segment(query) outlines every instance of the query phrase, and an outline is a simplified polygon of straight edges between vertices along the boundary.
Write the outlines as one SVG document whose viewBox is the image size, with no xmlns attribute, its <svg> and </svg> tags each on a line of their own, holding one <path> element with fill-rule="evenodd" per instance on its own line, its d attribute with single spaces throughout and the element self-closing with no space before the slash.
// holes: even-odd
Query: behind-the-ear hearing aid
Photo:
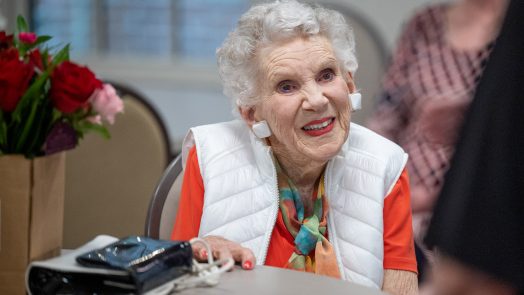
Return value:
<svg viewBox="0 0 524 295">
<path fill-rule="evenodd" d="M 352 110 L 352 112 L 359 110 L 362 108 L 361 99 L 361 93 L 357 92 L 353 93 L 351 93 L 349 94 L 349 98 L 351 102 Z"/>
<path fill-rule="evenodd" d="M 252 129 L 253 132 L 257 137 L 262 139 L 271 136 L 271 131 L 268 124 L 265 120 L 263 120 L 253 124 Z"/>
</svg>

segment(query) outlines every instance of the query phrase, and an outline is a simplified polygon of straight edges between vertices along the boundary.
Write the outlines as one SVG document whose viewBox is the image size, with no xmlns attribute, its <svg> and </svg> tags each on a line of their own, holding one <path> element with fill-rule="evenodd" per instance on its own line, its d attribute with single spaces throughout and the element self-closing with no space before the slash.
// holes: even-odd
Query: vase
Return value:
<svg viewBox="0 0 524 295">
<path fill-rule="evenodd" d="M 0 155 L 0 294 L 25 294 L 25 270 L 31 261 L 49 258 L 58 255 L 62 246 L 63 218 L 65 178 L 65 152 L 52 155 L 28 160 L 21 155 Z"/>
</svg>

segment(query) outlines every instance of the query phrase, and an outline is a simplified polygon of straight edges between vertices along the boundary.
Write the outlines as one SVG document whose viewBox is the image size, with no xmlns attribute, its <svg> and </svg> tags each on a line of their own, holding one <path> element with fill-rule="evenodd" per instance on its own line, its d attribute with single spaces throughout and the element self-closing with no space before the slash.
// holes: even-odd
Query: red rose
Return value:
<svg viewBox="0 0 524 295">
<path fill-rule="evenodd" d="M 102 88 L 102 82 L 96 78 L 94 74 L 86 67 L 80 66 L 68 61 L 65 61 L 56 68 L 52 74 L 51 79 L 50 97 L 57 109 L 65 113 L 71 113 L 86 105 L 94 90 L 98 88 Z"/>
<path fill-rule="evenodd" d="M 12 112 L 16 107 L 20 99 L 28 87 L 31 78 L 34 72 L 32 66 L 25 63 L 19 60 L 18 51 L 15 49 L 0 52 L 0 109 L 7 112 Z"/>
<path fill-rule="evenodd" d="M 29 53 L 29 64 L 30 64 L 34 67 L 36 67 L 42 71 L 44 70 L 44 68 L 42 56 L 38 48 Z"/>
<path fill-rule="evenodd" d="M 12 46 L 13 42 L 13 35 L 5 35 L 7 34 L 3 31 L 1 31 L 0 34 L 0 50 L 5 49 L 6 49 Z"/>
</svg>

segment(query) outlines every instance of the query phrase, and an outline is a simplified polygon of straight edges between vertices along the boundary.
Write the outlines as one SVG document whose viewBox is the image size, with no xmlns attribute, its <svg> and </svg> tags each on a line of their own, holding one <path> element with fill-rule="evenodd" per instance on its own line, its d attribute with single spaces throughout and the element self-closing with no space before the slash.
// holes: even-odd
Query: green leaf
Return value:
<svg viewBox="0 0 524 295">
<path fill-rule="evenodd" d="M 24 123 L 24 126 L 22 131 L 18 138 L 17 142 L 15 146 L 15 152 L 22 152 L 23 147 L 26 145 L 27 138 L 30 131 L 33 127 L 33 123 L 39 104 L 37 103 L 32 103 L 30 113 L 27 119 Z"/>
<path fill-rule="evenodd" d="M 38 43 L 38 44 L 46 42 L 50 40 L 51 38 L 52 40 L 52 36 L 46 35 L 40 35 L 42 36 L 38 36 L 36 42 L 34 43 Z"/>
<path fill-rule="evenodd" d="M 62 48 L 54 57 L 52 61 L 52 65 L 55 66 L 64 61 L 69 60 L 69 54 L 70 44 L 68 44 Z"/>
<path fill-rule="evenodd" d="M 32 128 L 29 138 L 29 142 L 27 150 L 33 154 L 38 155 L 43 145 L 52 126 L 51 121 L 53 108 L 50 100 L 46 99 L 42 100 L 38 108 L 39 109 L 36 116 L 35 121 L 35 128 Z"/>
<path fill-rule="evenodd" d="M 18 33 L 23 32 L 28 32 L 29 30 L 27 23 L 24 18 L 20 15 L 18 15 L 17 20 L 17 29 Z"/>
<path fill-rule="evenodd" d="M 44 69 L 47 69 L 48 67 L 48 61 L 49 53 L 47 49 L 47 48 L 45 49 L 41 52 L 42 56 L 42 60 Z"/>
<path fill-rule="evenodd" d="M 86 121 L 80 121 L 78 125 L 79 131 L 80 131 L 82 135 L 87 132 L 92 131 L 97 133 L 106 139 L 110 139 L 111 137 L 109 132 L 106 127 L 102 125 L 96 124 Z"/>
<path fill-rule="evenodd" d="M 62 113 L 58 110 L 53 108 L 52 115 L 51 123 L 54 124 L 56 121 L 62 117 Z"/>
<path fill-rule="evenodd" d="M 23 43 L 19 43 L 18 46 L 19 55 L 20 57 L 24 57 L 25 56 L 27 52 L 29 47 L 25 44 Z"/>
<path fill-rule="evenodd" d="M 15 109 L 12 114 L 12 121 L 17 123 L 21 121 L 21 115 L 24 110 L 33 101 L 39 98 L 39 94 L 42 93 L 42 88 L 45 84 L 45 83 L 49 76 L 49 71 L 45 71 L 39 76 L 38 76 L 34 82 L 23 95 Z"/>
<path fill-rule="evenodd" d="M 38 46 L 43 43 L 47 42 L 48 41 L 53 38 L 51 36 L 44 35 L 37 37 L 37 39 L 32 45 L 31 43 L 31 48 L 34 48 Z"/>
</svg>

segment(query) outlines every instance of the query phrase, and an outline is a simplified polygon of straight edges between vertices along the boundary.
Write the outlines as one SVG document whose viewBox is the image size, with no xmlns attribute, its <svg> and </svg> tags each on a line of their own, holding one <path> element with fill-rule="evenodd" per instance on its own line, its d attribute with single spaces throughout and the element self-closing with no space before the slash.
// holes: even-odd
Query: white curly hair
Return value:
<svg viewBox="0 0 524 295">
<path fill-rule="evenodd" d="M 355 54 L 355 42 L 352 28 L 347 24 L 344 18 L 339 12 L 318 6 L 312 6 L 292 0 L 277 0 L 277 1 L 254 6 L 241 16 L 236 28 L 228 35 L 221 47 L 217 49 L 217 60 L 219 71 L 223 84 L 224 94 L 232 99 L 234 109 L 241 107 L 250 107 L 257 104 L 259 97 L 256 92 L 256 80 L 257 64 L 255 56 L 260 49 L 277 41 L 283 41 L 301 37 L 320 35 L 326 38 L 331 44 L 342 71 L 354 73 L 357 68 L 357 60 Z"/>
</svg>

